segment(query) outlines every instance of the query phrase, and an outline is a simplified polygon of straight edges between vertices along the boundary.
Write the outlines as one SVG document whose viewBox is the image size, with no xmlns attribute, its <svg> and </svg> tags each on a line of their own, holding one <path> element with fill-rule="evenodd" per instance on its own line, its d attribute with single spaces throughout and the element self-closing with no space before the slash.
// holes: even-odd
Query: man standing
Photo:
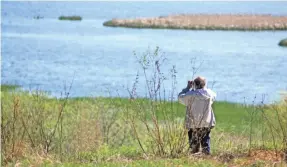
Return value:
<svg viewBox="0 0 287 167">
<path fill-rule="evenodd" d="M 215 99 L 216 95 L 212 90 L 206 88 L 206 81 L 204 77 L 198 77 L 193 81 L 188 81 L 188 84 L 186 88 L 182 90 L 179 94 L 179 102 L 187 106 L 186 113 L 185 121 L 185 125 L 188 130 L 189 142 L 190 148 L 192 153 L 198 153 L 201 145 L 202 149 L 202 153 L 209 155 L 210 153 L 210 134 L 211 128 L 215 127 L 215 117 L 212 108 L 212 104 Z"/>
</svg>

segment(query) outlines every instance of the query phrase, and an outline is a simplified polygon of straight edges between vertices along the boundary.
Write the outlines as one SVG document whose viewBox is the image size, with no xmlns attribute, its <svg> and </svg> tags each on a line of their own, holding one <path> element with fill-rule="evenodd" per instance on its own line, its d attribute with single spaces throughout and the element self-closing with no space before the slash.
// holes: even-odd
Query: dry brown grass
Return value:
<svg viewBox="0 0 287 167">
<path fill-rule="evenodd" d="M 77 129 L 76 127 L 73 135 L 75 139 L 71 141 L 71 145 L 75 148 L 70 149 L 73 150 L 77 151 L 75 152 L 95 151 L 96 147 L 97 149 L 101 143 L 102 139 L 101 140 L 102 135 L 101 133 L 99 121 L 97 120 L 92 120 L 84 119 L 82 118 L 77 124 Z"/>
<path fill-rule="evenodd" d="M 257 163 L 255 162 L 261 162 L 262 164 L 262 166 L 285 166 L 287 165 L 283 160 L 283 152 L 277 152 L 270 150 L 252 150 L 250 154 L 251 155 L 243 156 L 235 160 L 234 163 L 234 167 L 239 166 L 253 166 Z"/>
<path fill-rule="evenodd" d="M 139 28 L 159 28 L 182 29 L 187 29 L 220 30 L 287 30 L 287 16 L 258 15 L 231 15 L 223 14 L 225 15 L 217 14 L 208 15 L 204 14 L 196 14 L 192 15 L 177 15 L 165 16 L 149 18 L 121 19 L 115 19 L 108 21 L 103 24 L 106 26 L 124 27 Z"/>
</svg>

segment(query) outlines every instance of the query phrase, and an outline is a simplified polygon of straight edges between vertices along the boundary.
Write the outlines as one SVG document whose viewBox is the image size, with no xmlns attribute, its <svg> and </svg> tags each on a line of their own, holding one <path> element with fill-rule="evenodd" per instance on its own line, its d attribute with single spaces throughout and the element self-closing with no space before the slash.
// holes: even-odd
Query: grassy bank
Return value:
<svg viewBox="0 0 287 167">
<path fill-rule="evenodd" d="M 5 85 L 1 92 L 1 100 L 2 120 L 1 124 L 2 136 L 2 165 L 14 166 L 16 164 L 26 166 L 77 166 L 81 165 L 90 166 L 181 166 L 221 166 L 240 165 L 244 166 L 273 164 L 278 163 L 284 164 L 282 160 L 282 137 L 279 133 L 271 132 L 262 115 L 260 107 L 226 102 L 215 102 L 213 107 L 217 120 L 217 125 L 212 131 L 212 156 L 203 157 L 189 156 L 187 149 L 188 145 L 186 132 L 183 127 L 185 112 L 185 107 L 176 101 L 153 101 L 146 99 L 109 98 L 49 98 L 42 92 L 24 92 L 20 90 L 15 90 L 13 86 Z M 265 106 L 263 111 L 267 114 L 272 114 L 269 107 Z M 277 127 L 276 120 L 270 115 L 270 120 Z"/>
<path fill-rule="evenodd" d="M 287 16 L 258 15 L 220 15 L 216 14 L 212 15 L 199 14 L 197 15 L 177 15 L 165 16 L 150 18 L 121 19 L 114 19 L 103 23 L 104 26 L 116 27 L 139 28 L 165 29 L 176 29 L 199 30 L 228 30 L 251 31 L 278 30 L 287 30 Z"/>
<path fill-rule="evenodd" d="M 20 87 L 16 85 L 14 85 L 2 84 L 1 87 L 1 93 L 3 91 L 4 92 L 17 90 L 16 89 Z"/>
</svg>

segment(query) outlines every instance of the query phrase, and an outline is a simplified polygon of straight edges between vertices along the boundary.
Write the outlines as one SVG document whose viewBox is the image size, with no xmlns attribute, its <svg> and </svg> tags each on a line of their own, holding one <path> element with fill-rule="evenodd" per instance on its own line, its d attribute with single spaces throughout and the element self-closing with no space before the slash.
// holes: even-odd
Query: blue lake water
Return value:
<svg viewBox="0 0 287 167">
<path fill-rule="evenodd" d="M 2 6 L 1 36 L 2 46 L 1 54 L 2 58 L 1 79 L 2 83 L 20 85 L 25 89 L 39 89 L 47 91 L 56 96 L 63 92 L 65 83 L 69 85 L 73 81 L 71 96 L 108 96 L 107 89 L 113 92 L 118 91 L 121 96 L 129 96 L 125 87 L 131 87 L 140 68 L 132 51 L 140 54 L 157 46 L 164 52 L 168 60 L 161 71 L 169 77 L 169 70 L 175 64 L 177 71 L 177 92 L 186 86 L 186 81 L 192 77 L 192 66 L 189 61 L 196 57 L 196 62 L 203 62 L 197 74 L 205 76 L 209 83 L 215 82 L 213 89 L 218 95 L 218 100 L 224 100 L 242 103 L 245 97 L 250 103 L 256 94 L 258 100 L 263 94 L 266 94 L 266 101 L 270 102 L 279 99 L 280 92 L 287 89 L 287 48 L 278 47 L 279 40 L 287 37 L 287 31 L 240 32 L 236 31 L 201 31 L 113 28 L 101 26 L 104 21 L 114 18 L 122 18 L 145 17 L 185 13 L 225 13 L 287 15 L 287 2 L 1 2 Z M 57 19 L 61 15 L 81 15 L 84 19 L 79 22 L 61 21 Z M 144 80 L 140 79 L 138 91 L 140 96 L 145 96 Z M 165 87 L 167 91 L 171 90 L 170 80 L 166 80 Z M 35 20 L 33 16 L 43 16 L 43 19 Z M 142 71 L 139 78 L 144 78 Z"/>
</svg>

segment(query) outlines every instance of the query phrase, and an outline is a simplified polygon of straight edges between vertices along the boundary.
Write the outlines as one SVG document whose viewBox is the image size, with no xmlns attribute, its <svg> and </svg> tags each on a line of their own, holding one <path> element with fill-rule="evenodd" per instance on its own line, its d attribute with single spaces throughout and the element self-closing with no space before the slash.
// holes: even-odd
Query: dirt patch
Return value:
<svg viewBox="0 0 287 167">
<path fill-rule="evenodd" d="M 284 156 L 283 152 L 279 152 L 278 150 L 278 152 L 270 150 L 254 150 L 253 152 L 252 150 L 249 156 L 251 156 L 248 158 L 254 158 L 256 160 L 271 161 L 275 162 L 273 161 L 282 161 L 283 159 L 283 154 Z"/>
<path fill-rule="evenodd" d="M 191 155 L 190 157 L 193 161 L 200 160 L 211 160 L 220 164 L 224 164 L 230 167 L 235 167 L 256 166 L 254 167 L 261 166 L 274 166 L 287 167 L 287 162 L 286 164 L 283 160 L 283 155 L 285 154 L 281 151 L 267 150 L 252 150 L 249 155 L 249 153 L 248 152 L 239 154 L 237 153 L 231 153 L 229 152 L 221 153 L 217 155 L 211 155 L 207 156 L 202 154 L 196 155 Z"/>
<path fill-rule="evenodd" d="M 253 166 L 282 166 L 282 165 L 287 167 L 287 165 L 283 160 L 283 152 L 270 150 L 252 150 L 249 155 L 248 153 L 247 153 L 239 155 L 231 155 L 233 156 L 228 155 L 218 156 L 218 160 L 226 164 L 229 164 L 230 167 Z"/>
</svg>

